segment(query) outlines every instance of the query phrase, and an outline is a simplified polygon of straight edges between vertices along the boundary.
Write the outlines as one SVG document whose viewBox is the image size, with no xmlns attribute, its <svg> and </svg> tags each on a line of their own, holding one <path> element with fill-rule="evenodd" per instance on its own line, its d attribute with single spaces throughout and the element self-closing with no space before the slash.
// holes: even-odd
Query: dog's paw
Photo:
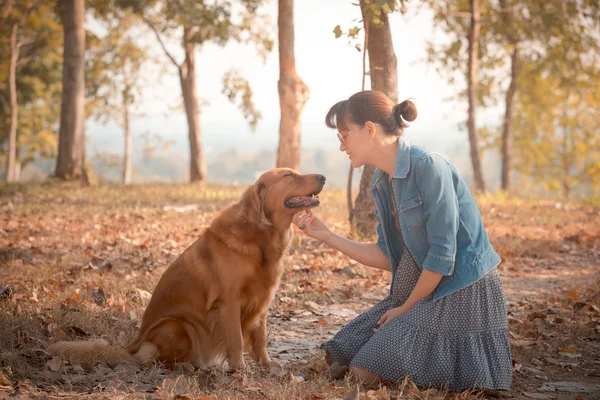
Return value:
<svg viewBox="0 0 600 400">
<path fill-rule="evenodd" d="M 267 356 L 257 358 L 256 361 L 258 364 L 264 367 L 270 367 L 275 365 L 279 365 L 279 363 L 278 362 L 273 360 L 267 355 Z"/>
<path fill-rule="evenodd" d="M 229 370 L 233 370 L 240 371 L 245 370 L 247 366 L 243 358 L 242 356 L 242 358 L 228 359 Z"/>
</svg>

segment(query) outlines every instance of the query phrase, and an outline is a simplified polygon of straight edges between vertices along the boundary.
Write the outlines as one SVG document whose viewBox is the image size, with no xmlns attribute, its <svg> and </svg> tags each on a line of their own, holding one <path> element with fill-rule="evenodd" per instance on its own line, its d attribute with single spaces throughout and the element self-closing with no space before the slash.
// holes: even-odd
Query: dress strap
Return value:
<svg viewBox="0 0 600 400">
<path fill-rule="evenodd" d="M 391 203 L 392 213 L 393 224 L 398 233 L 402 236 L 402 233 L 399 221 L 398 209 L 396 205 L 395 196 L 394 196 L 391 182 L 388 179 L 388 184 L 390 200 Z"/>
</svg>

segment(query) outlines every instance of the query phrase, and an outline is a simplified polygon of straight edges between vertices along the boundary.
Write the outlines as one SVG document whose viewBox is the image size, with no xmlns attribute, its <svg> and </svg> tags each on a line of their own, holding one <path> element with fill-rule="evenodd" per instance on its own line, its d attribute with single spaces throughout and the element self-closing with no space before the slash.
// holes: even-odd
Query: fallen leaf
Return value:
<svg viewBox="0 0 600 400">
<path fill-rule="evenodd" d="M 347 390 L 348 389 L 344 387 L 327 385 L 323 387 L 323 391 L 327 393 L 333 394 L 334 393 L 345 393 Z"/>
<path fill-rule="evenodd" d="M 39 302 L 38 296 L 36 291 L 34 291 L 33 293 L 32 291 L 32 295 L 29 299 L 36 303 L 40 303 Z"/>
<path fill-rule="evenodd" d="M 80 328 L 76 326 L 71 326 L 66 328 L 66 331 L 76 336 L 85 337 L 89 336 L 88 335 L 87 333 Z"/>
<path fill-rule="evenodd" d="M 344 400 L 360 400 L 360 388 L 358 384 L 356 384 L 352 391 L 346 396 L 345 395 Z"/>
<path fill-rule="evenodd" d="M 549 400 L 556 399 L 556 397 L 551 395 L 539 393 L 522 392 L 522 393 L 525 397 L 540 400 Z"/>
<path fill-rule="evenodd" d="M 321 311 L 321 306 L 319 306 L 316 302 L 312 301 L 308 301 L 304 303 L 313 310 L 319 312 Z"/>
<path fill-rule="evenodd" d="M 585 302 L 578 301 L 573 304 L 574 311 L 579 312 L 588 309 L 598 314 L 600 314 L 600 309 L 596 306 L 593 304 Z"/>
<path fill-rule="evenodd" d="M 382 390 L 381 389 L 376 391 L 375 390 L 371 390 L 367 392 L 367 395 L 370 400 L 390 400 L 390 396 Z M 424 395 L 423 399 L 428 399 L 431 398 L 426 395 Z M 422 392 L 422 396 L 424 393 L 426 392 Z"/>
<path fill-rule="evenodd" d="M 65 335 L 65 332 L 55 323 L 50 323 L 47 328 L 48 332 L 53 336 L 60 337 Z"/>
<path fill-rule="evenodd" d="M 63 359 L 60 357 L 56 356 L 49 360 L 46 365 L 51 370 L 49 371 L 59 372 L 63 365 Z"/>
<path fill-rule="evenodd" d="M 286 371 L 279 365 L 273 365 L 270 369 L 270 371 L 269 371 L 271 375 L 277 377 L 281 377 L 285 375 L 286 373 Z"/>
<path fill-rule="evenodd" d="M 12 384 L 12 382 L 4 373 L 0 372 L 0 386 L 11 386 Z"/>
<path fill-rule="evenodd" d="M 575 354 L 577 352 L 572 348 L 560 348 L 561 351 L 567 353 Z"/>
<path fill-rule="evenodd" d="M 531 346 L 537 343 L 536 341 L 532 341 L 523 339 L 513 339 L 515 340 L 510 340 L 510 344 L 511 344 L 517 347 L 526 347 Z"/>
<path fill-rule="evenodd" d="M 566 381 L 560 382 L 550 382 L 546 383 L 536 390 L 546 392 L 554 392 L 583 393 L 591 393 L 595 391 L 600 391 L 600 385 L 589 384 L 580 382 Z"/>
<path fill-rule="evenodd" d="M 559 352 L 560 355 L 573 359 L 582 357 L 582 354 L 575 353 L 563 352 Z"/>
<path fill-rule="evenodd" d="M 150 301 L 152 294 L 147 291 L 137 288 L 136 290 L 138 293 L 140 297 L 140 299 L 144 302 L 148 302 Z"/>
<path fill-rule="evenodd" d="M 45 369 L 43 372 L 43 376 L 47 378 L 48 379 L 56 381 L 64 381 L 63 376 L 60 372 L 49 370 L 51 369 Z"/>
</svg>

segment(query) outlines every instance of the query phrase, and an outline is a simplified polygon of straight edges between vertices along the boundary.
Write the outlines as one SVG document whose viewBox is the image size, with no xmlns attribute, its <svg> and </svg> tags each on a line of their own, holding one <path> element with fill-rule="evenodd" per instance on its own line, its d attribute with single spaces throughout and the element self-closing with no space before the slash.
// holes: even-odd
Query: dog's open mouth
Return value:
<svg viewBox="0 0 600 400">
<path fill-rule="evenodd" d="M 300 196 L 294 196 L 289 198 L 285 200 L 285 207 L 288 208 L 311 207 L 315 207 L 320 205 L 320 201 L 318 195 L 319 191 L 310 195 Z"/>
</svg>

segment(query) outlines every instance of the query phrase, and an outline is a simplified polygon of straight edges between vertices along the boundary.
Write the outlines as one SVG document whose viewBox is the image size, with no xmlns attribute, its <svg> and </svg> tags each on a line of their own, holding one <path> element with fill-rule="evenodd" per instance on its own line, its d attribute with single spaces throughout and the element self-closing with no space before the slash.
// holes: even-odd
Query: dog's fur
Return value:
<svg viewBox="0 0 600 400">
<path fill-rule="evenodd" d="M 325 182 L 323 175 L 301 175 L 291 169 L 277 168 L 266 172 L 245 191 L 240 201 L 225 208 L 201 236 L 177 258 L 161 277 L 145 312 L 137 338 L 124 349 L 93 342 L 59 342 L 50 346 L 51 354 L 61 356 L 73 362 L 89 363 L 125 360 L 141 363 L 157 360 L 169 363 L 189 361 L 198 366 L 207 366 L 225 358 L 233 369 L 244 369 L 243 347 L 250 351 L 259 364 L 267 365 L 271 362 L 266 349 L 266 327 L 267 311 L 283 271 L 281 260 L 291 238 L 291 221 L 294 213 L 319 204 L 318 199 L 311 195 L 320 193 Z"/>
</svg>

